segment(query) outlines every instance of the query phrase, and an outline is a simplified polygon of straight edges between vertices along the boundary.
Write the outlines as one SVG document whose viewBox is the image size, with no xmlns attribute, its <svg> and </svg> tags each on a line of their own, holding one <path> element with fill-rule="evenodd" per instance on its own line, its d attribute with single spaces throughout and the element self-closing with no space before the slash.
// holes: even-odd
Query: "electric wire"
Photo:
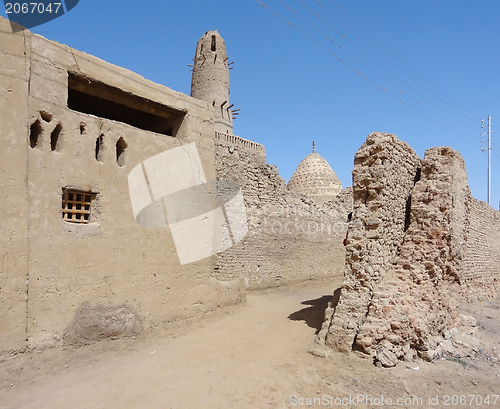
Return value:
<svg viewBox="0 0 500 409">
<path fill-rule="evenodd" d="M 465 108 L 448 96 L 441 91 L 419 74 L 403 61 L 360 24 L 339 6 L 332 0 L 328 0 L 343 13 L 358 26 L 400 62 L 412 72 L 442 95 L 459 107 L 464 111 L 476 118 L 475 120 L 471 118 L 463 113 L 460 113 L 473 121 L 476 121 L 481 119 L 479 116 L 471 112 Z M 430 91 L 423 87 L 425 89 L 432 95 L 458 112 L 460 112 L 457 109 Z"/>
<path fill-rule="evenodd" d="M 320 20 L 350 44 L 397 80 L 404 84 L 408 88 L 450 116 L 476 132 L 477 129 L 468 124 L 467 124 L 432 101 L 423 95 L 385 67 L 359 47 L 307 6 L 300 0 L 295 0 L 299 3 L 318 19 Z M 283 0 L 277 0 L 318 32 L 358 61 L 368 69 L 386 81 L 400 92 L 406 95 L 419 105 L 436 115 L 453 126 L 458 128 L 457 125 L 424 105 L 421 102 L 414 98 L 399 87 L 373 70 L 334 41 L 330 37 L 323 33 L 300 15 L 293 9 L 286 4 Z M 469 130 L 469 132 L 462 130 L 463 132 L 468 134 L 473 137 L 477 137 L 477 134 L 472 134 Z M 316 0 L 316 2 L 320 5 L 333 16 L 333 14 L 328 10 L 324 8 L 320 2 Z"/>
<path fill-rule="evenodd" d="M 492 154 L 493 157 L 500 162 L 500 156 L 498 144 L 496 143 L 494 139 L 492 139 L 492 146 L 491 150 Z"/>
<path fill-rule="evenodd" d="M 276 12 L 266 5 L 260 1 L 256 0 L 256 2 L 269 11 L 289 26 L 295 30 L 329 54 L 355 72 L 384 92 L 391 96 L 400 102 L 416 112 L 428 120 L 450 133 L 477 147 L 478 145 L 477 143 L 473 142 L 461 135 L 445 127 L 417 109 L 401 99 L 394 95 L 386 89 L 381 86 L 372 80 L 355 68 L 349 64 L 302 31 Z M 326 37 L 331 41 L 333 41 L 327 35 Z"/>
<path fill-rule="evenodd" d="M 497 151 L 497 149 L 491 149 L 492 154 L 493 158 L 499 161 L 500 163 L 500 155 Z"/>
<path fill-rule="evenodd" d="M 492 162 L 493 166 L 495 169 L 495 170 L 499 172 L 500 175 L 500 167 L 498 166 L 497 166 L 496 162 Z"/>
<path fill-rule="evenodd" d="M 408 88 L 441 110 L 466 126 L 476 131 L 476 128 L 466 123 L 461 119 L 457 117 L 440 106 L 433 101 L 428 98 L 408 84 L 381 64 L 376 60 L 361 49 L 357 45 L 353 43 L 345 36 L 334 28 L 306 6 L 304 5 L 310 11 L 316 15 L 319 18 L 326 24 L 335 31 L 347 41 L 390 74 L 399 81 L 401 82 Z M 400 69 L 382 54 L 380 53 L 373 47 L 361 37 L 351 30 L 357 36 L 376 52 L 397 69 L 421 87 L 425 89 L 424 87 L 414 80 L 403 71 Z M 349 29 L 350 28 L 346 25 L 336 16 L 321 3 L 317 0 L 315 0 L 317 4 L 321 6 L 324 10 L 341 23 Z M 303 4 L 300 0 L 296 0 L 300 3 Z M 446 121 L 450 123 L 450 121 Z"/>
<path fill-rule="evenodd" d="M 492 143 L 492 145 L 490 149 L 491 153 L 491 163 L 497 172 L 498 171 L 500 174 L 500 155 L 498 152 L 498 145 L 494 139 L 491 139 Z M 483 152 L 487 153 L 488 152 L 488 148 L 484 148 Z M 488 140 L 484 141 L 485 142 Z"/>
</svg>

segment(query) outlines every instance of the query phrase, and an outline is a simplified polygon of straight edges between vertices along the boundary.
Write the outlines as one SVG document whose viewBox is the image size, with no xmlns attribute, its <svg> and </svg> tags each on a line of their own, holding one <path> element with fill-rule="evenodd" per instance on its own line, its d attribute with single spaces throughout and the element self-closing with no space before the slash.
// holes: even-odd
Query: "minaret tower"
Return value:
<svg viewBox="0 0 500 409">
<path fill-rule="evenodd" d="M 191 88 L 191 96 L 198 99 L 208 102 L 214 107 L 215 127 L 215 131 L 231 134 L 233 131 L 231 107 L 229 97 L 230 93 L 229 78 L 229 64 L 224 41 L 217 31 L 207 31 L 200 39 L 197 44 L 194 61 Z"/>
</svg>

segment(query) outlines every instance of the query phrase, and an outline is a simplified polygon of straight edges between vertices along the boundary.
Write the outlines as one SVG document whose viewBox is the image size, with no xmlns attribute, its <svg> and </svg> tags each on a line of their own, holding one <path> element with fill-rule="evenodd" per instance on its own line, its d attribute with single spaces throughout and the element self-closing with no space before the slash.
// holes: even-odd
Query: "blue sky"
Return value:
<svg viewBox="0 0 500 409">
<path fill-rule="evenodd" d="M 487 156 L 482 152 L 481 121 L 491 114 L 493 134 L 491 205 L 498 209 L 500 198 L 500 132 L 496 132 L 496 123 L 500 124 L 500 53 L 500 0 L 261 0 L 267 9 L 254 0 L 192 0 L 174 1 L 81 0 L 68 14 L 31 30 L 41 35 L 134 71 L 149 79 L 186 94 L 190 93 L 190 65 L 197 40 L 208 30 L 217 29 L 225 40 L 229 59 L 235 63 L 231 72 L 231 101 L 241 112 L 234 125 L 234 134 L 266 145 L 268 163 L 277 165 L 283 178 L 288 181 L 298 164 L 311 150 L 312 140 L 316 142 L 317 150 L 330 164 L 345 187 L 350 186 L 354 155 L 369 133 L 375 131 L 393 133 L 411 145 L 422 158 L 426 148 L 446 145 L 458 150 L 465 159 L 472 193 L 480 200 L 486 200 Z M 280 19 L 268 9 L 280 14 Z"/>
</svg>

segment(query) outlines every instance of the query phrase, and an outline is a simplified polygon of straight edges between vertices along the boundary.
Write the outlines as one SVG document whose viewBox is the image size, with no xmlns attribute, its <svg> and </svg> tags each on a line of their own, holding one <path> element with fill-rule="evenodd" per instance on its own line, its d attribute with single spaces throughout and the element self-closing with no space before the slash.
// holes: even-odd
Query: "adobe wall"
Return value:
<svg viewBox="0 0 500 409">
<path fill-rule="evenodd" d="M 500 263 L 498 233 L 499 212 L 472 198 L 467 183 L 465 164 L 459 153 L 448 147 L 428 149 L 421 163 L 410 147 L 403 156 L 395 146 L 406 146 L 391 135 L 371 134 L 357 154 L 353 173 L 354 189 L 354 214 L 346 258 L 346 271 L 339 302 L 327 309 L 325 321 L 316 341 L 343 352 L 354 350 L 391 359 L 412 361 L 418 355 L 429 360 L 437 356 L 439 344 L 453 335 L 453 330 L 458 324 L 460 302 L 494 295 L 497 290 Z M 384 223 L 374 219 L 366 186 L 384 185 L 392 180 L 399 180 L 405 188 L 381 204 L 395 215 L 396 222 L 381 234 L 373 233 L 373 227 Z M 376 161 L 381 156 L 398 166 L 378 174 Z M 387 255 L 381 266 L 374 255 Z M 367 175 L 363 184 L 356 183 L 360 175 Z M 366 156 L 369 145 L 371 156 Z M 405 175 L 401 175 L 401 169 L 406 169 Z M 357 217 L 361 210 L 364 217 Z"/>
<path fill-rule="evenodd" d="M 0 338 L 1 349 L 21 350 L 25 347 L 27 322 L 26 311 L 28 259 L 28 182 L 26 178 L 28 161 L 25 143 L 28 126 L 28 111 L 29 63 L 30 56 L 29 39 L 20 32 L 14 34 L 0 17 L 0 134 L 1 138 L 0 161 L 2 165 L 0 171 Z"/>
<path fill-rule="evenodd" d="M 500 213 L 483 201 L 479 201 L 469 194 L 466 201 L 467 211 L 466 240 L 464 246 L 464 254 L 462 262 L 461 283 L 465 295 L 472 301 L 490 296 L 496 292 L 500 278 Z"/>
<path fill-rule="evenodd" d="M 343 240 L 345 236 L 347 216 L 352 207 L 352 193 L 350 188 L 344 189 L 334 201 L 319 203 L 308 197 L 288 190 L 276 167 L 266 164 L 266 158 L 263 146 L 232 135 L 219 134 L 216 140 L 215 148 L 217 173 L 217 178 L 235 181 L 241 186 L 245 200 L 249 229 L 245 238 L 239 243 L 214 258 L 214 277 L 222 281 L 238 278 L 243 278 L 248 289 L 252 290 L 278 286 L 291 283 L 326 277 L 342 273 L 345 255 Z"/>
<path fill-rule="evenodd" d="M 154 155 L 191 142 L 196 143 L 206 179 L 215 179 L 213 110 L 209 105 L 149 81 L 134 73 L 25 31 L 12 35 L 8 20 L 0 18 L 2 61 L 0 83 L 7 91 L 2 90 L 0 132 L 3 148 L 0 155 L 3 164 L 0 182 L 1 201 L 0 274 L 1 319 L 0 353 L 31 347 L 51 346 L 60 343 L 67 328 L 84 305 L 98 306 L 103 311 L 110 311 L 117 306 L 124 306 L 134 312 L 145 327 L 194 315 L 228 302 L 227 296 L 237 302 L 242 292 L 211 278 L 211 259 L 207 258 L 181 266 L 169 228 L 144 227 L 136 223 L 129 194 L 128 174 L 137 165 Z M 133 108 L 135 95 L 158 105 L 151 111 L 163 116 L 162 107 L 182 116 L 182 120 L 176 122 L 174 137 L 68 108 L 69 71 L 84 79 L 79 88 L 98 82 L 123 91 Z M 62 221 L 62 191 L 66 186 L 95 193 L 91 224 L 78 224 Z M 121 137 L 126 143 L 124 154 L 118 161 L 116 146 Z M 100 136 L 102 140 L 98 154 L 96 150 Z"/>
</svg>

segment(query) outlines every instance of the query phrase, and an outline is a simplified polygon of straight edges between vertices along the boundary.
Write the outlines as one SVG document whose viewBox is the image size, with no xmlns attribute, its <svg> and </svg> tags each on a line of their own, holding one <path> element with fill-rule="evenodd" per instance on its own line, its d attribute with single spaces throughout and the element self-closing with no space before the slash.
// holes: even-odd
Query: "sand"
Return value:
<svg viewBox="0 0 500 409">
<path fill-rule="evenodd" d="M 0 364 L 0 408 L 49 409 L 88 408 L 273 408 L 316 407 L 351 408 L 373 407 L 396 408 L 427 407 L 468 407 L 491 407 L 500 391 L 500 365 L 494 355 L 500 347 L 499 336 L 500 304 L 498 300 L 464 306 L 464 312 L 476 317 L 478 321 L 475 337 L 485 347 L 459 359 L 441 359 L 433 363 L 422 361 L 411 363 L 401 362 L 394 368 L 377 368 L 371 359 L 362 358 L 353 353 L 348 355 L 333 353 L 328 358 L 320 358 L 309 353 L 317 331 L 322 322 L 324 309 L 335 289 L 340 286 L 341 278 L 337 277 L 330 280 L 249 293 L 246 304 L 224 308 L 192 320 L 175 323 L 160 329 L 148 329 L 135 338 L 108 340 L 81 347 L 60 347 L 42 351 L 33 351 L 3 360 Z M 477 404 L 489 397 L 490 404 Z M 500 397 L 495 405 L 500 407 Z"/>
</svg>

